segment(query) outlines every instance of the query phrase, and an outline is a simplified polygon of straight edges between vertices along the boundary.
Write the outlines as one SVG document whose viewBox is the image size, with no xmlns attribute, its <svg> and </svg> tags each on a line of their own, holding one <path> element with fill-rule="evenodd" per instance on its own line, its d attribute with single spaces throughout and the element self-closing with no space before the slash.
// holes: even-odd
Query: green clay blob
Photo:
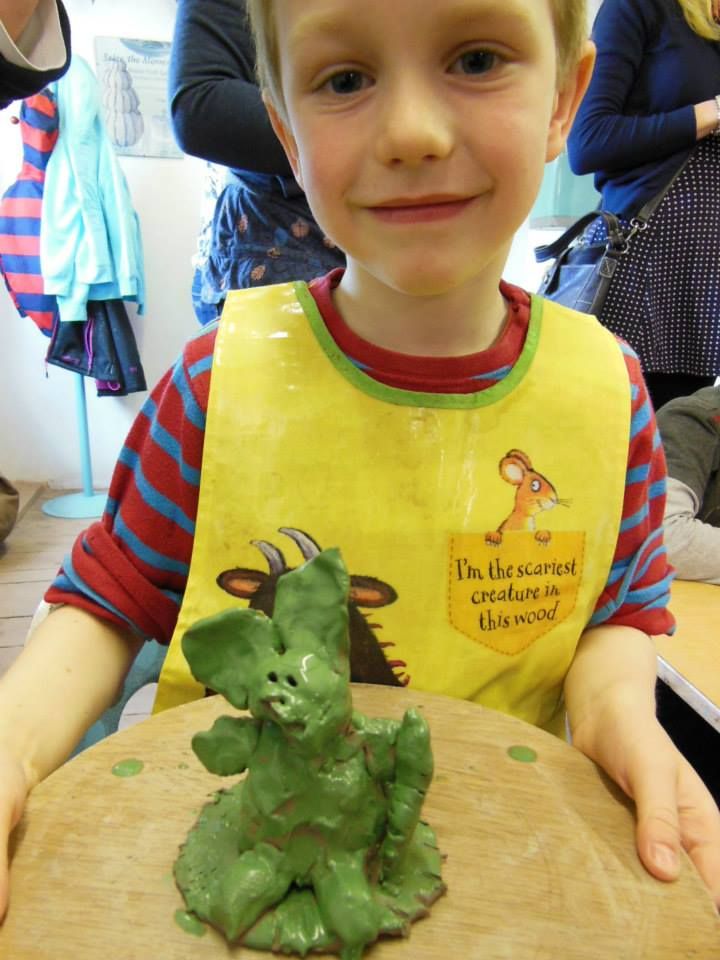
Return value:
<svg viewBox="0 0 720 960">
<path fill-rule="evenodd" d="M 126 778 L 138 775 L 144 769 L 144 763 L 140 759 L 130 758 L 115 764 L 112 768 L 112 774 L 118 777 Z"/>
<path fill-rule="evenodd" d="M 507 749 L 507 754 L 514 760 L 525 763 L 534 763 L 537 759 L 537 752 L 528 746 L 515 745 Z"/>
<path fill-rule="evenodd" d="M 247 771 L 247 778 L 221 791 L 203 808 L 175 863 L 174 874 L 188 911 L 219 929 L 230 942 L 277 952 L 335 951 L 344 960 L 360 960 L 365 948 L 382 934 L 407 935 L 412 921 L 427 914 L 432 903 L 444 892 L 439 851 L 433 830 L 419 818 L 433 770 L 428 724 L 418 710 L 408 710 L 401 721 L 368 718 L 352 710 L 347 623 L 348 577 L 337 550 L 327 550 L 277 581 L 273 620 L 251 610 L 232 610 L 196 623 L 183 637 L 183 650 L 197 680 L 222 694 L 238 709 L 249 708 L 251 716 L 218 718 L 211 730 L 194 736 L 192 749 L 210 772 L 229 777 Z"/>
<path fill-rule="evenodd" d="M 205 935 L 207 931 L 206 926 L 199 920 L 191 914 L 185 911 L 178 909 L 175 913 L 174 918 L 176 923 L 181 929 L 187 933 L 197 937 L 201 937 Z"/>
</svg>

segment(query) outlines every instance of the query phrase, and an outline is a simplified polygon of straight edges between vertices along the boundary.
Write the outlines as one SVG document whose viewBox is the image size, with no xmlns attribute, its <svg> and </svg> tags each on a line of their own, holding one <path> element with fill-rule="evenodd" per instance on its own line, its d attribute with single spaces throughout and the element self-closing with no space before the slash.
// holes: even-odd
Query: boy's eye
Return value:
<svg viewBox="0 0 720 960">
<path fill-rule="evenodd" d="M 370 81 L 366 75 L 359 71 L 347 70 L 335 74 L 327 80 L 324 86 L 329 89 L 334 93 L 340 95 L 346 95 L 356 93 L 365 88 L 369 85 Z"/>
<path fill-rule="evenodd" d="M 472 75 L 476 75 L 486 73 L 494 67 L 497 61 L 497 54 L 486 50 L 482 50 L 478 49 L 469 51 L 463 54 L 455 60 L 451 67 L 451 72 Z"/>
</svg>

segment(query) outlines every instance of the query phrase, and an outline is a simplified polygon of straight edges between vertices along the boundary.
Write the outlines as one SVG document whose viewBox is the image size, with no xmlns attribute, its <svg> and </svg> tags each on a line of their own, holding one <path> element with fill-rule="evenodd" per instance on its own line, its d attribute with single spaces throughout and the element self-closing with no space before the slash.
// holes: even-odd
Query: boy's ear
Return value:
<svg viewBox="0 0 720 960">
<path fill-rule="evenodd" d="M 550 162 L 560 155 L 563 150 L 575 116 L 590 82 L 595 61 L 596 46 L 589 40 L 585 43 L 581 56 L 573 69 L 569 72 L 560 89 L 556 92 L 553 112 L 549 127 L 546 156 L 546 162 Z"/>
<path fill-rule="evenodd" d="M 302 189 L 304 189 L 301 176 L 297 145 L 295 139 L 292 134 L 289 125 L 277 108 L 269 95 L 263 92 L 263 98 L 273 129 L 281 144 L 286 154 L 295 178 Z"/>
</svg>

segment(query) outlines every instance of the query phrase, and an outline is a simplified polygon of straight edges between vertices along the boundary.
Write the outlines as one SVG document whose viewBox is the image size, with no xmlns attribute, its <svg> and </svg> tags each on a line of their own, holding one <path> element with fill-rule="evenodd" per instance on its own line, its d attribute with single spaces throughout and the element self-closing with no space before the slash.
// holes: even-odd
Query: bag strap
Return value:
<svg viewBox="0 0 720 960">
<path fill-rule="evenodd" d="M 601 210 L 595 210 L 586 214 L 574 223 L 559 237 L 551 243 L 534 248 L 535 260 L 540 263 L 550 259 L 556 259 L 577 237 L 581 235 L 590 224 L 599 217 L 605 221 L 608 235 L 608 242 L 610 246 L 620 249 L 624 248 L 625 242 L 625 235 L 620 221 L 614 214 Z"/>
<path fill-rule="evenodd" d="M 683 171 L 690 157 L 688 157 L 659 192 L 646 203 L 632 219 L 630 229 L 626 235 L 618 218 L 608 211 L 600 210 L 591 211 L 572 224 L 563 234 L 550 244 L 534 247 L 535 258 L 538 263 L 557 258 L 573 241 L 577 239 L 593 221 L 599 217 L 605 221 L 607 232 L 606 251 L 621 253 L 626 251 L 629 241 L 637 232 L 645 229 L 649 220 L 675 181 Z"/>
<path fill-rule="evenodd" d="M 689 156 L 683 162 L 664 187 L 652 198 L 651 198 L 631 220 L 631 224 L 635 221 L 645 225 L 659 205 L 671 187 L 684 169 L 689 159 Z"/>
</svg>

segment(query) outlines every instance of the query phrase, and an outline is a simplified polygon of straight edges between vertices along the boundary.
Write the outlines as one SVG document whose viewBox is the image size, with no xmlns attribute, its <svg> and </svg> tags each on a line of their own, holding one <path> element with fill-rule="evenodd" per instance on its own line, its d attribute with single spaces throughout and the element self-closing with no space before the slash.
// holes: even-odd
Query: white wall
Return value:
<svg viewBox="0 0 720 960">
<path fill-rule="evenodd" d="M 200 217 L 203 164 L 191 158 L 176 159 L 121 157 L 120 162 L 127 178 L 135 208 L 140 218 L 144 244 L 147 297 L 145 316 L 136 318 L 132 305 L 128 305 L 148 383 L 151 387 L 176 357 L 188 335 L 197 328 L 190 301 L 191 257 L 194 248 Z M 81 487 L 80 458 L 77 441 L 74 375 L 52 365 L 45 370 L 44 357 L 49 342 L 30 321 L 19 316 L 0 281 L 0 471 L 12 479 L 49 481 L 58 488 Z M 74 50 L 94 67 L 94 35 L 171 40 L 176 0 L 95 0 L 65 0 L 72 26 Z M 94 484 L 96 488 L 106 487 L 125 435 L 146 394 L 133 394 L 126 398 L 96 397 L 93 380 L 85 380 Z M 20 166 L 19 127 L 10 123 L 10 117 L 17 114 L 16 105 L 0 113 L 0 195 L 15 178 Z"/>
<path fill-rule="evenodd" d="M 588 5 L 588 10 L 591 23 L 594 18 L 603 0 L 589 0 Z"/>
</svg>

